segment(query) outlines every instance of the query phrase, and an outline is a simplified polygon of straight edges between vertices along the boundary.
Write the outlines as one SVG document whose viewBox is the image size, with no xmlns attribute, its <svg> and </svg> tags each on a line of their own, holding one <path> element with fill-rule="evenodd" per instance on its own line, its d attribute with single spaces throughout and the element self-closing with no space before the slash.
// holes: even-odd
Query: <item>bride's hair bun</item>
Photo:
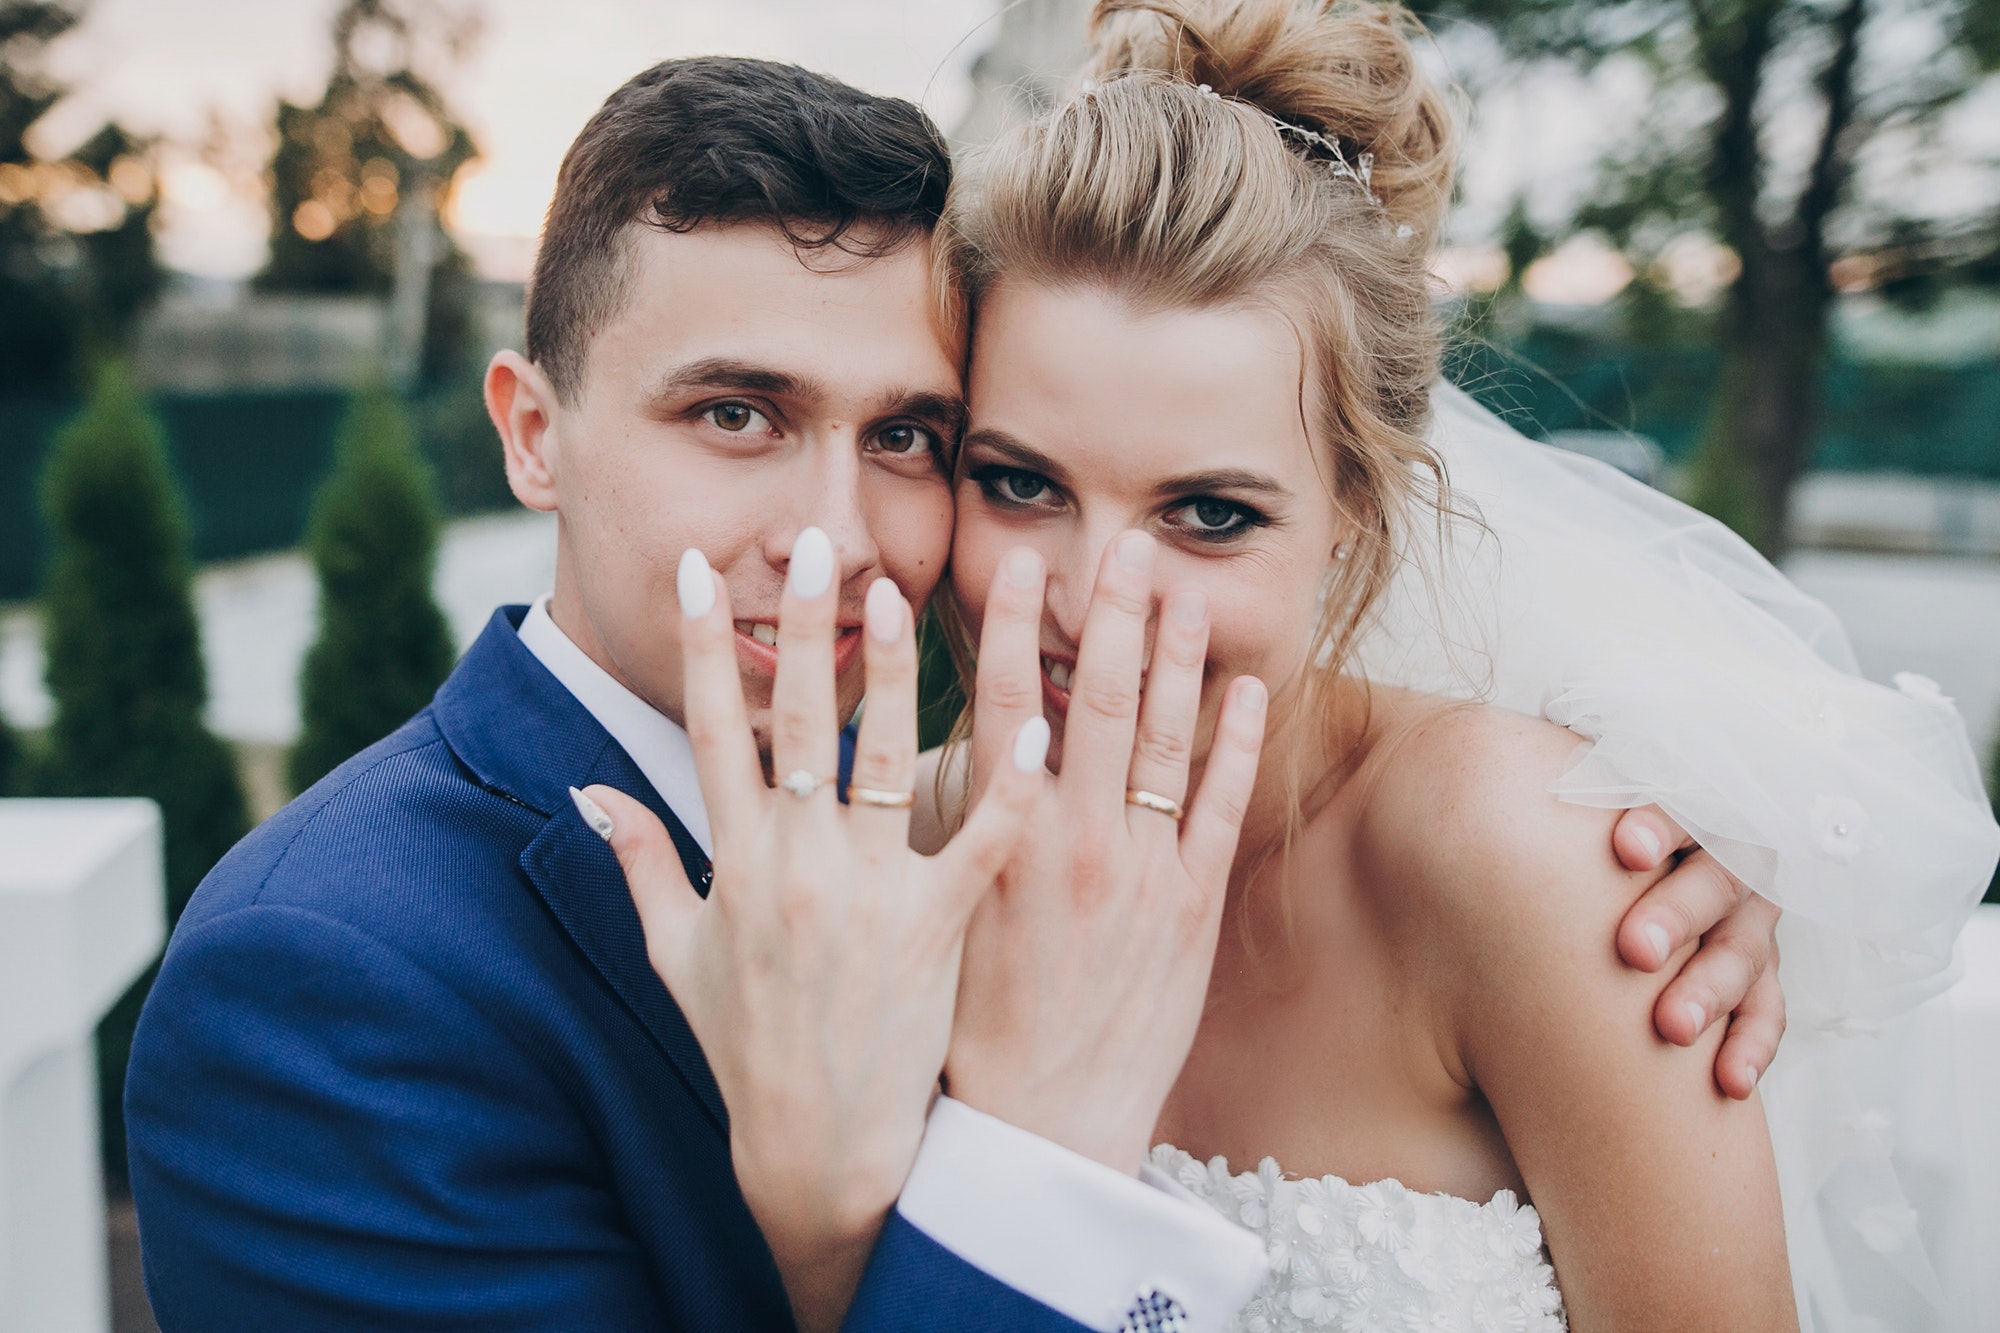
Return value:
<svg viewBox="0 0 2000 1333">
<path fill-rule="evenodd" d="M 1372 157 L 1370 188 L 1396 224 L 1408 226 L 1427 241 L 1437 235 L 1449 199 L 1455 163 L 1454 116 L 1444 91 L 1421 70 L 1414 45 L 1423 28 L 1405 7 L 1371 0 L 1097 0 L 1090 19 L 1091 50 L 1083 77 L 1098 84 L 1122 74 L 1144 71 L 1163 74 L 1250 104 L 1274 118 L 1337 142 L 1350 163 L 1366 153 Z"/>
</svg>

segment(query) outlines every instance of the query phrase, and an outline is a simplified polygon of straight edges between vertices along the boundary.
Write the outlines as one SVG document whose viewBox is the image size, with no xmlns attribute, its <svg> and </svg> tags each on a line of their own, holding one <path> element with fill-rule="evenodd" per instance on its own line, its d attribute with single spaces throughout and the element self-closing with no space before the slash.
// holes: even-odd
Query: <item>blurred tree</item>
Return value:
<svg viewBox="0 0 2000 1333">
<path fill-rule="evenodd" d="M 1648 78 L 1653 109 L 1638 140 L 1613 151 L 1596 195 L 1567 222 L 1572 230 L 1598 230 L 1625 249 L 1644 283 L 1663 284 L 1667 245 L 1695 231 L 1724 245 L 1731 267 L 1719 330 L 1726 354 L 1696 475 L 1699 501 L 1770 553 L 1784 549 L 1785 499 L 1810 457 L 1836 282 L 1858 286 L 1970 264 L 1999 231 L 1992 218 L 1936 215 L 1927 179 L 1946 120 L 2000 63 L 2000 0 L 1434 0 L 1423 6 L 1438 18 L 1475 21 L 1520 59 L 1561 61 L 1586 71 L 1621 56 Z M 1873 189 L 1855 185 L 1865 162 Z"/>
<path fill-rule="evenodd" d="M 102 368 L 86 408 L 53 442 L 42 484 L 43 509 L 53 543 L 42 596 L 47 686 L 56 710 L 36 784 L 39 793 L 56 796 L 144 796 L 160 804 L 165 828 L 166 913 L 173 922 L 206 872 L 247 830 L 247 816 L 232 753 L 203 723 L 207 687 L 193 602 L 186 522 L 160 429 L 115 363 Z M 150 972 L 114 1008 L 99 1028 L 100 1081 L 107 1166 L 123 1178 L 122 1083 L 134 1022 L 151 979 Z"/>
<path fill-rule="evenodd" d="M 473 19 L 430 0 L 343 0 L 331 25 L 335 62 L 324 96 L 312 107 L 279 102 L 276 121 L 277 145 L 269 167 L 272 226 L 269 261 L 254 282 L 263 290 L 326 294 L 362 294 L 394 298 L 397 336 L 417 345 L 393 347 L 394 376 L 433 382 L 460 374 L 473 352 L 473 299 L 477 289 L 471 266 L 440 226 L 461 169 L 477 157 L 476 144 L 454 116 L 432 77 L 438 66 L 458 60 L 477 32 Z"/>
<path fill-rule="evenodd" d="M 49 45 L 77 24 L 80 12 L 68 4 L 0 0 L 0 389 L 81 389 L 91 359 L 120 348 L 134 318 L 161 287 L 162 274 L 153 247 L 152 220 L 159 198 L 153 142 L 109 123 L 62 157 L 42 158 L 28 145 L 34 128 L 68 91 L 45 69 Z"/>
<path fill-rule="evenodd" d="M 307 541 L 320 579 L 319 637 L 305 659 L 301 675 L 302 734 L 290 757 L 289 776 L 294 790 L 302 790 L 346 759 L 391 732 L 427 704 L 452 667 L 456 656 L 446 621 L 430 594 L 438 525 L 427 474 L 415 451 L 412 428 L 398 399 L 379 388 L 356 396 L 341 430 L 334 470 L 317 495 Z"/>
</svg>

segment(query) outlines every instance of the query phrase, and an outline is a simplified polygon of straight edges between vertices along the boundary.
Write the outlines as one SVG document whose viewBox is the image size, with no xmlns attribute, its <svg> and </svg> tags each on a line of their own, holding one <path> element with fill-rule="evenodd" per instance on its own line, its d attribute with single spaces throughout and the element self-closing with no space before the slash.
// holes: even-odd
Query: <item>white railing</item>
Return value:
<svg viewBox="0 0 2000 1333">
<path fill-rule="evenodd" d="M 98 1094 L 93 1032 L 101 1017 L 157 955 L 165 936 L 161 833 L 158 807 L 146 800 L 0 801 L 0 1330 L 39 1333 L 104 1333 L 110 1325 L 103 1174 L 99 1149 Z"/>
</svg>

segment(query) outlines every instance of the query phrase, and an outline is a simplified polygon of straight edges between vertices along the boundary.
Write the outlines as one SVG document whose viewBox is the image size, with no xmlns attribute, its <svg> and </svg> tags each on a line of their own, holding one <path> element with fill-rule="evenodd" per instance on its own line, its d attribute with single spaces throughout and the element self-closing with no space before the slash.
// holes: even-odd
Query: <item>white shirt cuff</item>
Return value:
<svg viewBox="0 0 2000 1333">
<path fill-rule="evenodd" d="M 919 1153 L 897 1206 L 905 1220 L 968 1263 L 995 1279 L 1088 1328 L 1114 1333 L 1141 1293 L 1151 1289 L 1180 1303 L 1188 1333 L 1219 1333 L 1255 1292 L 1266 1274 L 1263 1242 L 1149 1167 L 1138 1180 L 946 1097 L 936 1099 Z"/>
</svg>

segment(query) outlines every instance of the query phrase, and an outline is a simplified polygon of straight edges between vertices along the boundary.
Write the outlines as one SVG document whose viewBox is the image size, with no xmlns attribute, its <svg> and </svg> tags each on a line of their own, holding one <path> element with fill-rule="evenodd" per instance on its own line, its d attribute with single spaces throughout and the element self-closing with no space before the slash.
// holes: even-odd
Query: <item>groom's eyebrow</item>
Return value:
<svg viewBox="0 0 2000 1333">
<path fill-rule="evenodd" d="M 822 393 L 822 387 L 811 379 L 751 362 L 731 358 L 713 357 L 692 362 L 671 370 L 655 384 L 648 397 L 650 403 L 663 407 L 690 393 L 724 391 L 759 393 L 775 397 L 813 397 Z"/>
</svg>

